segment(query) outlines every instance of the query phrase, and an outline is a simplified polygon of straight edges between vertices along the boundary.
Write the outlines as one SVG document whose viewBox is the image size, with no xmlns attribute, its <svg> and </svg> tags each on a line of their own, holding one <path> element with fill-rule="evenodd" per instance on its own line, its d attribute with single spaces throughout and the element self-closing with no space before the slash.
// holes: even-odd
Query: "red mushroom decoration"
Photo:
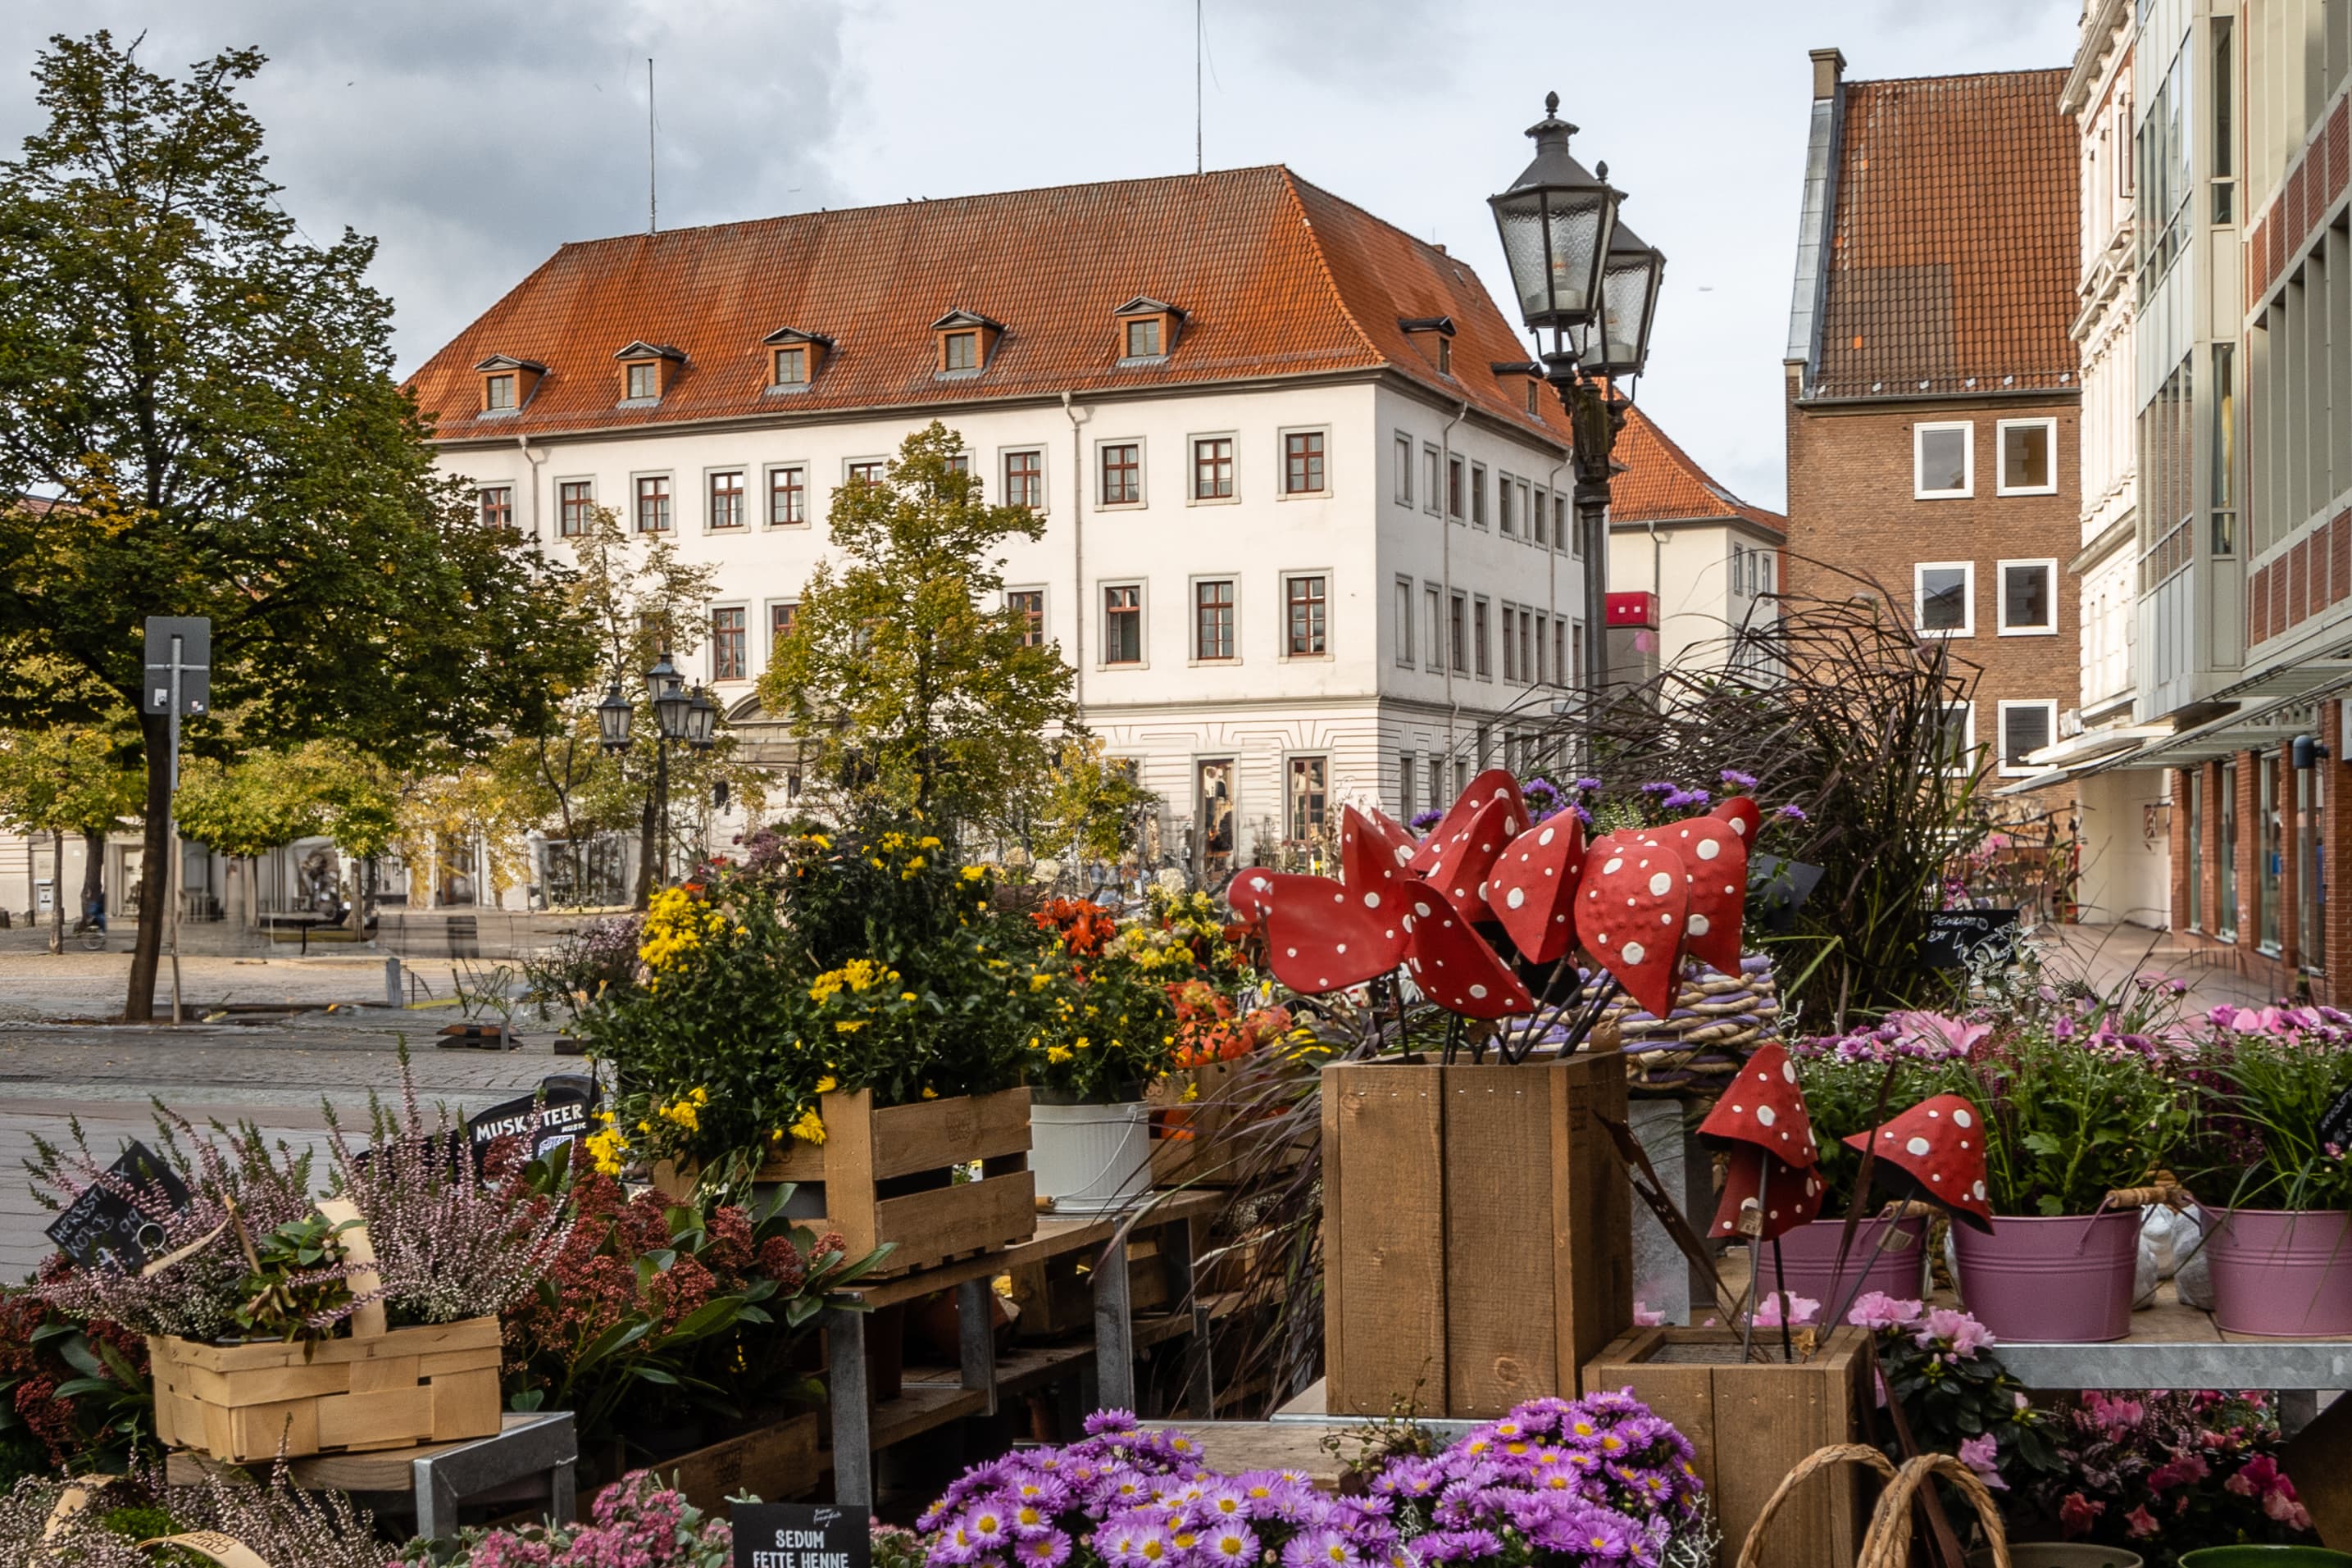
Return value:
<svg viewBox="0 0 2352 1568">
<path fill-rule="evenodd" d="M 1725 821 L 1735 834 L 1752 851 L 1757 841 L 1762 821 L 1760 810 L 1754 800 L 1746 796 L 1733 796 L 1717 802 L 1709 814 L 1716 819 Z"/>
<path fill-rule="evenodd" d="M 1533 1013 L 1536 1003 L 1526 987 L 1472 926 L 1469 913 L 1433 884 L 1423 884 L 1414 891 L 1405 919 L 1411 934 L 1406 964 L 1422 992 L 1447 1010 L 1465 1017 L 1491 1019 Z"/>
<path fill-rule="evenodd" d="M 1741 1145 L 1729 1154 L 1721 1197 L 1709 1234 L 1718 1238 L 1740 1238 L 1752 1234 L 1758 1240 L 1771 1240 L 1819 1217 L 1825 1188 L 1817 1170 L 1792 1166 L 1753 1145 Z M 1741 1229 L 1742 1215 L 1753 1206 L 1757 1228 L 1751 1232 Z"/>
<path fill-rule="evenodd" d="M 1424 875 L 1434 867 L 1444 850 L 1479 811 L 1491 801 L 1501 800 L 1509 802 L 1511 818 L 1521 827 L 1529 820 L 1517 779 L 1507 769 L 1489 768 L 1474 779 L 1415 852 L 1411 869 Z"/>
<path fill-rule="evenodd" d="M 1874 1148 L 1877 1176 L 1895 1196 L 1922 1198 L 1944 1207 L 1955 1218 L 1989 1232 L 1994 1228 L 1986 1187 L 1986 1166 L 1979 1113 L 1966 1098 L 1947 1092 L 1925 1100 L 1871 1132 L 1851 1134 L 1843 1142 L 1857 1149 Z"/>
<path fill-rule="evenodd" d="M 1412 879 L 1405 869 L 1414 851 L 1412 839 L 1377 810 L 1368 815 L 1350 805 L 1342 809 L 1339 839 L 1340 881 L 1370 908 L 1379 909 L 1399 899 Z"/>
<path fill-rule="evenodd" d="M 1725 1186 L 1712 1228 L 1716 1235 L 1751 1234 L 1769 1240 L 1817 1216 L 1824 1189 L 1816 1170 L 1820 1152 L 1793 1067 L 1783 1046 L 1772 1040 L 1760 1048 L 1730 1081 L 1698 1129 L 1701 1138 L 1733 1145 Z M 1743 1233 L 1739 1222 L 1743 1208 L 1756 1204 L 1760 1229 Z"/>
<path fill-rule="evenodd" d="M 1748 844 L 1732 821 L 1706 815 L 1668 824 L 1655 833 L 1681 854 L 1686 867 L 1689 893 L 1684 946 L 1686 952 L 1719 973 L 1733 976 L 1740 974 L 1742 928 L 1748 873 Z"/>
<path fill-rule="evenodd" d="M 1271 905 L 1275 873 L 1261 867 L 1250 866 L 1236 872 L 1227 885 L 1225 895 L 1228 905 L 1250 925 L 1263 925 Z"/>
<path fill-rule="evenodd" d="M 1573 909 L 1587 858 L 1581 821 L 1573 812 L 1563 811 L 1530 828 L 1507 844 L 1488 873 L 1487 904 L 1525 961 L 1548 965 L 1562 956 L 1574 939 Z"/>
<path fill-rule="evenodd" d="M 1486 895 L 1486 880 L 1492 866 L 1528 821 L 1523 806 L 1516 800 L 1498 796 L 1488 800 L 1439 847 L 1438 854 L 1423 873 L 1428 883 L 1444 892 L 1455 905 L 1475 921 L 1493 918 Z"/>
<path fill-rule="evenodd" d="M 1402 897 L 1384 898 L 1375 891 L 1360 893 L 1327 877 L 1270 873 L 1266 927 L 1269 964 L 1282 983 L 1303 994 L 1320 994 L 1360 984 L 1393 970 L 1403 958 L 1409 932 Z"/>
<path fill-rule="evenodd" d="M 1688 908 L 1688 882 L 1679 853 L 1660 841 L 1643 841 L 1644 835 L 1618 831 L 1597 839 L 1587 848 L 1581 894 L 1575 904 L 1576 934 L 1587 951 L 1622 985 L 1635 1001 L 1656 1018 L 1667 1018 L 1672 1006 Z"/>
</svg>

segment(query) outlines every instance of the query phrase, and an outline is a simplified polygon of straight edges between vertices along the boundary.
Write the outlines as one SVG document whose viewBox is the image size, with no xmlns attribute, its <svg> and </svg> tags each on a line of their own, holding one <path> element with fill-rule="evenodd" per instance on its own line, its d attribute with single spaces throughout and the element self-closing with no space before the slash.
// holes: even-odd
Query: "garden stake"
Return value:
<svg viewBox="0 0 2352 1568">
<path fill-rule="evenodd" d="M 1605 1116 L 1594 1117 L 1609 1135 L 1612 1148 L 1627 1169 L 1630 1187 L 1658 1220 L 1662 1228 L 1710 1284 L 1720 1313 L 1737 1317 L 1739 1304 L 1724 1281 L 1711 1255 L 1690 1228 L 1679 1207 L 1665 1194 L 1650 1159 L 1625 1123 Z"/>
<path fill-rule="evenodd" d="M 1916 1499 L 1926 1516 L 1927 1527 L 1925 1539 L 1933 1568 L 1965 1568 L 1963 1555 L 1935 1487 L 1922 1487 Z M 1885 1405 L 1897 1443 L 1906 1461 L 1916 1458 L 1921 1454 L 1899 1399 L 1890 1390 Z M 1864 1338 L 1867 1364 L 1876 1386 L 1886 1387 L 1877 1356 L 1875 1333 Z"/>
<path fill-rule="evenodd" d="M 1786 1286 L 1780 1238 L 1777 1236 L 1771 1241 L 1775 1284 L 1780 1301 L 1780 1334 L 1784 1364 L 1794 1362 L 1790 1325 L 1791 1311 L 1790 1299 Z"/>
<path fill-rule="evenodd" d="M 1866 1140 L 1857 1166 L 1853 1195 L 1842 1233 L 1837 1265 L 1838 1277 L 1843 1278 L 1854 1237 L 1868 1203 L 1875 1158 L 1875 1142 Z M 1867 1270 L 1858 1271 L 1832 1314 L 1823 1320 L 1825 1329 L 1843 1324 L 1859 1293 Z M 1883 1077 L 1872 1125 L 1883 1124 L 1886 1118 L 1886 1111 L 1899 1064 L 1890 1063 Z"/>
</svg>

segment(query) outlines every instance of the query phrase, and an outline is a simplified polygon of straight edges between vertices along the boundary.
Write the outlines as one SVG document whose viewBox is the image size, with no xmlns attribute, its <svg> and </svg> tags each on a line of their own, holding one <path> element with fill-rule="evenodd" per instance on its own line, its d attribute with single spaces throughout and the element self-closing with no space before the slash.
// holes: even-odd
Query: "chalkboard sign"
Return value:
<svg viewBox="0 0 2352 1568">
<path fill-rule="evenodd" d="M 2348 1091 L 2335 1101 L 2322 1115 L 2316 1130 L 2316 1141 L 2323 1151 L 2352 1149 L 2352 1091 Z"/>
<path fill-rule="evenodd" d="M 467 1119 L 467 1131 L 478 1161 L 493 1141 L 503 1136 L 521 1134 L 530 1128 L 535 1110 L 539 1116 L 538 1136 L 531 1157 L 545 1157 L 556 1147 L 576 1142 L 591 1131 L 591 1113 L 598 1102 L 599 1087 L 590 1075 L 553 1074 L 543 1081 L 537 1093 L 495 1105 Z"/>
<path fill-rule="evenodd" d="M 735 1568 L 871 1568 L 870 1521 L 865 1509 L 828 1505 L 772 1504 L 736 1504 L 731 1511 Z"/>
<path fill-rule="evenodd" d="M 2005 963 L 2012 954 L 2020 935 L 2018 909 L 1964 909 L 1932 912 L 1924 953 L 1930 965 L 1942 969 L 1964 969 L 1987 952 Z"/>
<path fill-rule="evenodd" d="M 134 1273 L 164 1247 L 163 1228 L 119 1190 L 102 1184 L 88 1188 L 47 1228 L 46 1234 L 79 1267 L 108 1266 Z M 188 1189 L 171 1166 L 135 1138 L 109 1169 L 109 1175 L 133 1189 L 153 1189 L 176 1211 L 185 1211 L 191 1200 Z"/>
</svg>

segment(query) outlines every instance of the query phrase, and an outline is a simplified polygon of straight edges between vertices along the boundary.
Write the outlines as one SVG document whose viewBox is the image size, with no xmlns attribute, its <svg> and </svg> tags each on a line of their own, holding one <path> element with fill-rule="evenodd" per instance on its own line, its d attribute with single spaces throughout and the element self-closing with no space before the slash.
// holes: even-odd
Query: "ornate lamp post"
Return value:
<svg viewBox="0 0 2352 1568">
<path fill-rule="evenodd" d="M 644 676 L 656 722 L 656 767 L 653 815 L 656 830 L 659 881 L 667 884 L 668 873 L 668 797 L 667 756 L 673 745 L 686 744 L 701 752 L 715 747 L 719 707 L 698 682 L 688 695 L 667 649 Z M 608 755 L 625 755 L 630 748 L 633 710 L 616 676 L 610 684 L 604 699 L 596 706 L 601 747 Z"/>
<path fill-rule="evenodd" d="M 1643 369 L 1664 258 L 1618 220 L 1622 193 L 1608 184 L 1606 162 L 1589 172 L 1569 152 L 1569 140 L 1578 128 L 1558 118 L 1559 96 L 1547 96 L 1545 118 L 1525 132 L 1536 142 L 1536 157 L 1507 190 L 1490 198 L 1524 322 L 1532 334 L 1551 333 L 1550 348 L 1541 355 L 1547 379 L 1559 393 L 1571 423 L 1577 525 L 1585 564 L 1585 659 L 1588 713 L 1596 712 L 1608 685 L 1606 626 L 1607 522 L 1614 444 L 1632 402 L 1619 383 L 1631 382 Z"/>
</svg>

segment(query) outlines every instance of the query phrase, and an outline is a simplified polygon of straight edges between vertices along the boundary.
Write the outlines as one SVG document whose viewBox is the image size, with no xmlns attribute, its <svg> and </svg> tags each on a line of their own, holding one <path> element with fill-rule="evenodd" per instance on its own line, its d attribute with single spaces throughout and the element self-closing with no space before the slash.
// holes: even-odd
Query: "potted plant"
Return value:
<svg viewBox="0 0 2352 1568">
<path fill-rule="evenodd" d="M 2198 1077 L 2207 1094 L 2200 1147 L 2210 1158 L 2191 1179 L 2209 1205 L 2207 1243 L 2217 1322 L 2224 1330 L 2259 1335 L 2352 1336 L 2352 1166 L 2346 1144 L 2352 1113 L 2352 1030 L 2342 1018 L 2309 1009 L 2247 1011 L 2220 1023 L 2200 1051 Z"/>
<path fill-rule="evenodd" d="M 2125 1338 L 2134 1301 L 2140 1215 L 2137 1202 L 2111 1203 L 2110 1194 L 2141 1186 L 2168 1164 L 2189 1130 L 2191 1101 L 2163 1054 L 2147 1038 L 2100 1030 L 2084 1037 L 2034 1026 L 1979 1045 L 1966 1061 L 1950 1063 L 1945 1079 L 1980 1122 L 1990 1226 L 1953 1228 L 1959 1290 L 1970 1312 L 2002 1340 L 2094 1342 Z"/>
<path fill-rule="evenodd" d="M 1874 1029 L 1797 1041 L 1789 1051 L 1820 1147 L 1818 1172 L 1825 1188 L 1820 1218 L 1789 1231 L 1780 1239 L 1788 1293 L 1832 1304 L 1873 1290 L 1898 1299 L 1922 1295 L 1929 1220 L 1922 1214 L 1887 1209 L 1864 1215 L 1847 1241 L 1847 1220 L 1858 1195 L 1853 1188 L 1862 1155 L 1844 1140 L 1876 1124 L 1887 1112 L 1907 1107 L 1933 1092 L 1937 1065 L 1960 1058 L 1990 1031 L 1988 1027 L 1932 1013 L 1895 1013 Z"/>
<path fill-rule="evenodd" d="M 1191 947 L 1156 922 L 1122 925 L 1108 911 L 1087 899 L 1055 898 L 1034 913 L 1035 924 L 1056 937 L 1056 952 L 1038 977 L 1042 1017 L 1032 1039 L 1028 1071 L 1032 1092 L 1033 1167 L 1040 1197 L 1050 1198 L 1058 1212 L 1078 1215 L 1116 1211 L 1150 1189 L 1153 1176 L 1148 1088 L 1176 1064 L 1178 1019 L 1169 987 L 1196 969 Z"/>
</svg>

